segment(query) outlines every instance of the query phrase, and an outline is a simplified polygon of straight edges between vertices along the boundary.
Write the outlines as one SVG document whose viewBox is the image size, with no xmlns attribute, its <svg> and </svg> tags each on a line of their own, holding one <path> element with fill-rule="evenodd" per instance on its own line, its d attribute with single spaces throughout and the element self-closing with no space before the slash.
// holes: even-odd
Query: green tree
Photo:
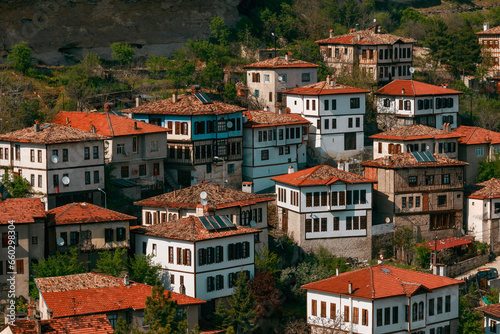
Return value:
<svg viewBox="0 0 500 334">
<path fill-rule="evenodd" d="M 130 64 L 133 60 L 135 55 L 135 52 L 129 44 L 124 44 L 117 42 L 111 44 L 112 54 L 112 58 L 118 60 L 121 65 L 126 65 Z"/>
<path fill-rule="evenodd" d="M 491 160 L 486 160 L 482 161 L 479 163 L 478 174 L 476 181 L 478 183 L 482 182 L 487 181 L 493 178 L 500 178 L 500 160 L 496 158 L 497 159 Z"/>
<path fill-rule="evenodd" d="M 255 301 L 249 287 L 249 280 L 246 274 L 241 271 L 235 284 L 233 293 L 229 300 L 229 307 L 226 307 L 223 302 L 219 301 L 216 306 L 216 311 L 214 315 L 216 321 L 222 328 L 226 330 L 230 327 L 234 328 L 235 333 L 249 333 L 253 331 L 255 327 L 256 315 L 257 313 Z"/>
<path fill-rule="evenodd" d="M 418 245 L 420 246 L 416 246 L 414 250 L 417 256 L 416 259 L 420 267 L 425 268 L 429 268 L 432 250 L 430 249 L 424 245 Z"/>
<path fill-rule="evenodd" d="M 126 269 L 126 255 L 127 249 L 123 248 L 117 248 L 111 251 L 105 250 L 99 253 L 99 258 L 96 264 L 97 269 L 100 273 L 117 277 Z"/>
<path fill-rule="evenodd" d="M 409 251 L 411 248 L 413 240 L 413 230 L 407 226 L 403 226 L 403 227 L 396 229 L 394 233 L 393 240 L 394 245 L 402 252 L 402 256 L 407 263 L 408 261 L 409 255 Z"/>
<path fill-rule="evenodd" d="M 150 71 L 153 75 L 157 75 L 162 71 L 166 70 L 168 62 L 168 58 L 154 55 L 150 55 L 147 60 L 146 63 L 149 73 Z"/>
<path fill-rule="evenodd" d="M 228 45 L 229 43 L 230 35 L 230 31 L 227 27 L 226 24 L 222 18 L 218 16 L 214 16 L 210 22 L 209 27 L 210 27 L 211 35 L 210 40 L 214 43 L 221 45 Z"/>
<path fill-rule="evenodd" d="M 146 307 L 144 311 L 144 318 L 145 322 L 150 328 L 147 334 L 186 334 L 188 327 L 185 311 L 179 315 L 177 302 L 172 299 L 170 290 L 166 296 L 164 287 L 160 284 L 156 284 L 152 289 L 152 295 L 147 297 L 146 303 Z"/>
<path fill-rule="evenodd" d="M 141 254 L 142 255 L 135 254 L 133 258 L 130 259 L 128 264 L 129 274 L 130 279 L 134 281 L 151 285 L 155 285 L 160 278 L 161 268 L 160 264 L 154 264 L 152 260 L 153 256 Z"/>
<path fill-rule="evenodd" d="M 280 297 L 283 294 L 277 289 L 276 278 L 269 272 L 257 271 L 253 280 L 249 282 L 248 286 L 256 303 L 256 316 L 268 318 L 277 316 L 281 312 Z"/>
<path fill-rule="evenodd" d="M 20 175 L 16 174 L 11 174 L 6 167 L 4 173 L 2 177 L 2 183 L 9 193 L 10 196 L 14 198 L 22 198 L 31 192 L 32 186 L 31 188 L 31 183 Z"/>
<path fill-rule="evenodd" d="M 274 276 L 278 271 L 278 266 L 281 260 L 281 258 L 275 253 L 271 251 L 266 247 L 256 252 L 255 260 L 255 264 L 257 271 L 265 272 L 269 273 Z"/>
<path fill-rule="evenodd" d="M 474 309 L 479 306 L 477 300 L 481 299 L 480 298 L 473 284 L 467 294 L 459 298 L 459 325 L 458 334 L 478 334 L 483 333 L 482 325 L 483 323 L 483 318 L 481 312 Z"/>
<path fill-rule="evenodd" d="M 7 56 L 7 60 L 11 63 L 16 70 L 26 73 L 31 67 L 31 63 L 32 59 L 30 46 L 28 46 L 26 42 L 21 42 L 21 43 L 14 45 L 11 50 Z"/>
<path fill-rule="evenodd" d="M 223 91 L 224 100 L 226 103 L 233 104 L 237 101 L 237 90 L 235 84 L 231 83 L 226 83 L 224 86 L 224 93 Z"/>
<path fill-rule="evenodd" d="M 210 60 L 200 74 L 200 78 L 202 86 L 213 89 L 218 89 L 221 85 L 224 74 L 221 67 L 214 62 Z"/>
</svg>

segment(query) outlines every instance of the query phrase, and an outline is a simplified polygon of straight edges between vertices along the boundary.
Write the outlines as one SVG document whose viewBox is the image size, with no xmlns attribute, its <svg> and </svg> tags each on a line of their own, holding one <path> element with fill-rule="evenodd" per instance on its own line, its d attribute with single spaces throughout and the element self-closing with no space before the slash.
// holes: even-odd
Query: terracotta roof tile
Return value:
<svg viewBox="0 0 500 334">
<path fill-rule="evenodd" d="M 404 43 L 416 43 L 416 40 L 409 38 L 401 37 L 390 34 L 376 33 L 376 26 L 370 28 L 365 30 L 357 31 L 350 33 L 316 41 L 316 43 L 321 44 L 329 44 L 352 45 L 361 44 L 376 45 L 391 45 L 396 43 L 400 41 Z"/>
<path fill-rule="evenodd" d="M 40 321 L 41 327 L 41 333 L 46 334 L 111 334 L 115 332 L 105 314 L 98 314 L 100 315 L 77 316 Z M 15 320 L 15 326 L 10 326 L 10 328 L 14 334 L 38 334 L 36 321 L 32 320 Z"/>
<path fill-rule="evenodd" d="M 466 193 L 468 194 L 468 198 L 477 199 L 483 199 L 496 198 L 500 198 L 500 178 L 491 178 L 493 179 L 480 183 L 471 186 L 466 189 Z"/>
<path fill-rule="evenodd" d="M 155 237 L 193 242 L 205 240 L 214 239 L 238 235 L 259 233 L 261 230 L 236 225 L 234 227 L 218 230 L 208 231 L 197 216 L 189 216 L 188 217 L 159 224 L 148 226 L 143 226 L 140 228 L 132 230 L 135 233 L 142 234 Z"/>
<path fill-rule="evenodd" d="M 336 182 L 357 183 L 371 183 L 376 182 L 359 175 L 340 170 L 331 166 L 325 165 L 321 165 L 293 173 L 284 174 L 270 179 L 279 182 L 299 186 L 322 185 L 329 185 Z"/>
<path fill-rule="evenodd" d="M 239 106 L 227 104 L 219 101 L 212 101 L 212 103 L 204 104 L 191 94 L 185 94 L 178 97 L 177 102 L 174 103 L 172 99 L 167 99 L 142 105 L 137 107 L 120 111 L 123 113 L 146 114 L 186 115 L 223 114 L 229 114 L 245 110 L 247 110 Z"/>
<path fill-rule="evenodd" d="M 43 278 L 36 278 L 35 281 L 40 291 L 47 306 L 53 313 L 53 318 L 58 318 L 70 316 L 109 312 L 113 311 L 131 309 L 140 310 L 145 308 L 145 302 L 148 296 L 152 295 L 152 286 L 131 281 L 129 286 L 125 286 L 122 279 L 95 273 L 86 273 L 66 276 Z M 180 305 L 188 305 L 205 303 L 205 301 L 166 290 L 165 294 L 171 293 L 171 297 Z"/>
<path fill-rule="evenodd" d="M 487 305 L 476 308 L 478 310 L 484 313 L 495 317 L 500 318 L 500 303 L 496 303 L 496 304 Z"/>
<path fill-rule="evenodd" d="M 243 67 L 248 69 L 257 68 L 315 68 L 319 67 L 318 65 L 308 62 L 302 60 L 294 59 L 287 59 L 283 57 L 275 57 L 251 64 L 245 66 Z"/>
<path fill-rule="evenodd" d="M 405 80 L 397 79 L 386 85 L 378 90 L 375 94 L 381 95 L 402 96 L 418 96 L 451 95 L 463 94 L 463 92 L 451 89 L 416 81 L 412 80 Z"/>
<path fill-rule="evenodd" d="M 477 32 L 476 34 L 481 35 L 496 34 L 500 34 L 500 26 L 498 26 L 496 27 L 490 28 L 490 29 Z"/>
<path fill-rule="evenodd" d="M 316 96 L 321 95 L 351 94 L 362 93 L 369 93 L 370 91 L 363 89 L 337 84 L 329 84 L 325 81 L 315 83 L 300 87 L 295 88 L 288 90 L 282 92 L 285 94 L 308 95 Z"/>
<path fill-rule="evenodd" d="M 8 224 L 8 221 L 13 220 L 15 221 L 15 224 L 30 223 L 34 223 L 36 218 L 42 218 L 42 219 L 46 217 L 44 206 L 40 199 L 28 198 L 11 198 L 0 201 L 0 225 Z"/>
<path fill-rule="evenodd" d="M 50 144 L 72 142 L 76 142 L 98 140 L 103 140 L 109 138 L 101 135 L 87 132 L 53 123 L 49 123 L 40 125 L 40 131 L 36 132 L 34 131 L 34 127 L 30 127 L 8 133 L 2 134 L 0 136 L 0 141 L 18 142 L 42 144 Z"/>
<path fill-rule="evenodd" d="M 434 162 L 418 162 L 415 158 L 412 153 L 401 153 L 399 154 L 395 154 L 389 157 L 384 157 L 368 161 L 362 162 L 361 165 L 368 167 L 372 167 L 388 169 L 409 168 L 443 167 L 446 166 L 464 166 L 468 165 L 468 163 L 436 155 L 433 155 L 436 161 Z"/>
<path fill-rule="evenodd" d="M 452 131 L 453 133 L 463 135 L 459 140 L 459 144 L 469 145 L 484 144 L 488 143 L 489 144 L 500 144 L 500 133 L 482 128 L 478 127 L 468 126 L 460 126 Z"/>
<path fill-rule="evenodd" d="M 135 135 L 168 132 L 169 129 L 131 119 L 127 117 L 111 114 L 92 112 L 67 112 L 61 111 L 54 117 L 53 122 L 61 125 L 68 126 L 88 132 L 91 132 L 93 126 L 95 129 L 95 133 L 110 137 L 117 136 Z"/>
<path fill-rule="evenodd" d="M 81 203 L 72 203 L 52 209 L 47 212 L 47 220 L 49 224 L 62 225 L 75 224 L 92 223 L 136 220 L 136 217 L 128 215 L 101 207 L 90 203 L 83 202 Z"/>
<path fill-rule="evenodd" d="M 273 112 L 269 111 L 257 110 L 252 111 L 245 111 L 243 115 L 247 116 L 248 121 L 244 125 L 244 127 L 250 127 L 254 128 L 257 127 L 278 126 L 289 125 L 308 124 L 312 123 L 307 120 L 301 116 L 297 114 L 277 114 Z"/>
<path fill-rule="evenodd" d="M 458 138 L 464 136 L 457 133 L 451 132 L 449 133 L 445 131 L 419 124 L 414 124 L 399 128 L 380 133 L 371 136 L 369 137 L 373 139 L 394 140 L 414 140 L 431 139 Z"/>
<path fill-rule="evenodd" d="M 339 295 L 344 295 L 362 299 L 371 300 L 390 297 L 401 296 L 411 296 L 421 289 L 428 291 L 432 291 L 435 289 L 465 283 L 462 281 L 436 275 L 381 264 L 345 273 L 326 279 L 301 286 L 303 289 Z M 349 282 L 353 283 L 353 292 L 349 295 L 348 288 Z"/>
<path fill-rule="evenodd" d="M 250 193 L 246 193 L 241 191 L 222 187 L 206 183 L 200 183 L 200 184 L 149 198 L 134 203 L 134 205 L 167 208 L 165 207 L 188 208 L 195 208 L 200 202 L 200 192 L 207 192 L 207 199 L 211 205 L 215 205 L 217 209 L 245 206 L 262 202 L 271 201 L 275 198 L 268 195 L 262 195 Z"/>
</svg>

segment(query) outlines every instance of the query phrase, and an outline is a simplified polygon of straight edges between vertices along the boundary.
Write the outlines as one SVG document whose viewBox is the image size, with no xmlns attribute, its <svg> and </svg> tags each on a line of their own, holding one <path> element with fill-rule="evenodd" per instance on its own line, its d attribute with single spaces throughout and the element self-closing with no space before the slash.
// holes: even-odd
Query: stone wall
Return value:
<svg viewBox="0 0 500 334">
<path fill-rule="evenodd" d="M 131 44 L 135 49 L 137 56 L 145 56 L 149 54 L 169 55 L 183 43 L 192 40 L 209 38 L 209 22 L 216 15 L 222 17 L 229 26 L 233 26 L 239 19 L 238 6 L 240 0 L 215 0 L 211 1 L 191 0 L 180 1 L 168 0 L 150 0 L 146 1 L 130 0 L 5 0 L 0 2 L 0 10 L 2 17 L 0 24 L 0 56 L 5 56 L 9 47 L 25 40 L 33 50 L 33 56 L 46 64 L 70 64 L 81 58 L 84 53 L 90 51 L 97 53 L 105 59 L 109 59 L 111 54 L 110 45 L 114 42 L 123 42 Z"/>
<path fill-rule="evenodd" d="M 483 255 L 477 256 L 461 262 L 457 264 L 453 265 L 447 267 L 447 277 L 455 277 L 476 268 L 488 263 L 489 259 L 489 254 L 485 254 Z"/>
</svg>

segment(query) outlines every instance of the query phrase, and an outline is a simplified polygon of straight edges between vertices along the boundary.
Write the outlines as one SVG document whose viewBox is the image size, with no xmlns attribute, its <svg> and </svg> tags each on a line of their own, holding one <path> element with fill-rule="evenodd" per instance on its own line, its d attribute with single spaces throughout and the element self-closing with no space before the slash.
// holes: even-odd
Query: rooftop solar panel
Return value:
<svg viewBox="0 0 500 334">
<path fill-rule="evenodd" d="M 208 231 L 214 230 L 213 226 L 210 223 L 207 218 L 202 216 L 203 217 L 199 217 L 200 220 L 204 226 Z"/>
<path fill-rule="evenodd" d="M 413 156 L 417 161 L 418 162 L 422 162 L 422 159 L 419 153 L 420 152 L 411 152 L 411 153 Z"/>
<path fill-rule="evenodd" d="M 197 99 L 204 104 L 208 104 L 212 103 L 212 102 L 205 93 L 201 92 L 194 94 Z"/>
<path fill-rule="evenodd" d="M 231 228 L 235 226 L 234 225 L 226 216 L 201 216 L 199 218 L 202 223 L 208 231 Z"/>
<path fill-rule="evenodd" d="M 417 161 L 418 162 L 436 162 L 436 160 L 432 155 L 430 152 L 426 151 L 424 152 L 411 152 L 414 157 Z"/>
<path fill-rule="evenodd" d="M 421 152 L 423 156 L 424 155 L 425 155 L 426 161 L 435 162 L 436 162 L 436 160 L 432 155 L 430 152 L 426 151 L 425 152 Z"/>
</svg>

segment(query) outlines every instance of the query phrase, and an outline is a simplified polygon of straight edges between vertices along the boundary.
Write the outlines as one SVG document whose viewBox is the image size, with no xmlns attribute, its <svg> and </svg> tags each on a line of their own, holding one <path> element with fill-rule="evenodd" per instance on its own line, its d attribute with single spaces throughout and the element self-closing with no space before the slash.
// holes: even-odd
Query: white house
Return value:
<svg viewBox="0 0 500 334">
<path fill-rule="evenodd" d="M 412 80 L 394 80 L 377 91 L 377 109 L 379 126 L 384 129 L 394 128 L 412 124 L 421 124 L 430 126 L 439 129 L 443 129 L 443 125 L 447 123 L 452 128 L 458 127 L 459 97 L 462 92 L 439 86 L 432 85 Z"/>
<path fill-rule="evenodd" d="M 308 138 L 308 128 L 310 122 L 299 115 L 293 114 L 278 114 L 268 111 L 247 111 L 243 113 L 246 117 L 246 121 L 243 126 L 243 163 L 242 167 L 243 179 L 245 181 L 253 182 L 253 192 L 258 193 L 274 193 L 274 182 L 269 179 L 272 177 L 287 173 L 290 166 L 296 170 L 304 168 L 306 164 L 306 146 Z"/>
<path fill-rule="evenodd" d="M 484 314 L 484 322 L 483 326 L 485 334 L 500 334 L 500 303 L 489 305 L 476 308 Z"/>
<path fill-rule="evenodd" d="M 203 216 L 209 213 L 215 215 L 226 216 L 230 219 L 235 221 L 237 225 L 244 226 L 251 226 L 263 232 L 255 235 L 256 241 L 256 248 L 259 250 L 268 245 L 268 203 L 275 200 L 274 196 L 249 193 L 205 183 L 201 183 L 197 185 L 168 193 L 141 200 L 133 204 L 142 206 L 142 224 L 146 226 L 152 225 L 190 216 Z M 208 204 L 202 205 L 202 198 L 199 196 L 204 196 Z"/>
<path fill-rule="evenodd" d="M 364 334 L 369 333 L 423 333 L 444 334 L 457 333 L 459 312 L 459 286 L 463 281 L 421 272 L 381 264 L 345 273 L 323 280 L 301 286 L 307 291 L 307 320 L 312 329 L 312 333 L 324 333 L 323 330 L 334 327 L 347 332 Z"/>
<path fill-rule="evenodd" d="M 247 74 L 248 99 L 255 109 L 263 109 L 267 107 L 270 111 L 278 113 L 284 113 L 286 106 L 286 102 L 283 98 L 283 91 L 317 82 L 317 71 L 318 65 L 300 60 L 293 59 L 291 53 L 287 53 L 284 57 L 278 57 L 264 60 L 245 66 Z"/>
<path fill-rule="evenodd" d="M 373 141 L 373 159 L 376 159 L 387 156 L 392 156 L 393 154 L 413 152 L 427 152 L 452 159 L 458 159 L 458 141 L 463 135 L 451 131 L 450 127 L 446 126 L 441 130 L 420 124 L 414 124 L 390 130 L 370 136 Z"/>
<path fill-rule="evenodd" d="M 338 256 L 362 259 L 371 259 L 372 193 L 372 185 L 374 181 L 358 175 L 343 171 L 327 165 L 322 165 L 272 178 L 276 183 L 276 188 L 279 224 L 284 233 L 290 236 L 301 247 L 306 251 L 311 251 L 322 246 Z"/>
<path fill-rule="evenodd" d="M 160 264 L 162 269 L 166 271 L 165 282 L 172 291 L 208 301 L 212 301 L 218 298 L 230 296 L 233 292 L 233 285 L 240 272 L 245 272 L 252 277 L 254 273 L 254 235 L 261 231 L 251 228 L 234 225 L 226 216 L 189 216 L 189 217 L 150 226 L 142 226 L 131 231 L 135 234 L 136 254 L 153 254 L 153 262 Z"/>
<path fill-rule="evenodd" d="M 286 96 L 286 103 L 291 113 L 300 115 L 311 122 L 308 144 L 314 153 L 312 162 L 316 164 L 326 163 L 332 160 L 336 161 L 349 159 L 360 155 L 364 148 L 364 130 L 365 102 L 367 90 L 336 84 L 335 80 L 327 79 L 327 80 L 302 87 L 294 88 L 283 92 Z"/>
<path fill-rule="evenodd" d="M 124 179 L 136 181 L 145 190 L 163 188 L 164 180 L 164 161 L 167 157 L 167 133 L 169 129 L 106 112 L 102 113 L 92 112 L 66 112 L 60 111 L 52 121 L 58 124 L 110 137 L 105 142 L 105 163 L 113 165 L 112 176 L 116 179 Z"/>
<path fill-rule="evenodd" d="M 468 192 L 466 209 L 467 219 L 467 226 L 468 234 L 474 236 L 477 241 L 490 244 L 493 252 L 500 250 L 500 232 L 499 228 L 500 214 L 500 179 L 494 177 L 493 179 L 477 184 L 468 188 Z"/>
<path fill-rule="evenodd" d="M 109 138 L 95 133 L 91 133 L 65 126 L 50 123 L 42 125 L 38 123 L 31 127 L 0 135 L 0 174 L 4 173 L 4 168 L 8 168 L 12 172 L 23 177 L 31 183 L 33 192 L 39 193 L 47 209 L 73 202 L 87 202 L 101 205 L 101 192 L 97 189 L 104 188 L 105 183 L 104 166 L 104 140 Z"/>
</svg>

